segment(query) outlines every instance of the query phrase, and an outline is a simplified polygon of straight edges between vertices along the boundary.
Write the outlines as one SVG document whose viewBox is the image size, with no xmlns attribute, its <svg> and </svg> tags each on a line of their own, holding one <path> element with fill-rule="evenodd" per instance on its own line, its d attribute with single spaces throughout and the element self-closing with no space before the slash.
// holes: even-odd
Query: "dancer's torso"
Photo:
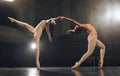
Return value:
<svg viewBox="0 0 120 76">
<path fill-rule="evenodd" d="M 97 37 L 97 33 L 96 30 L 92 25 L 88 24 L 82 24 L 84 25 L 83 28 L 85 28 L 87 31 L 89 35 L 96 35 Z"/>
</svg>

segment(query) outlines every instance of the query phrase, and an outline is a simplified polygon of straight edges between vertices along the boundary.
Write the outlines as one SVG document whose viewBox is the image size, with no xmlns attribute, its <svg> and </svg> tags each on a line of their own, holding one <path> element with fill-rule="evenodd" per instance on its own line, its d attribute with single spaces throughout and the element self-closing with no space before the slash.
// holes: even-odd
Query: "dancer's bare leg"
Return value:
<svg viewBox="0 0 120 76">
<path fill-rule="evenodd" d="M 17 23 L 19 26 L 24 27 L 29 31 L 32 33 L 34 32 L 34 27 L 33 26 L 29 24 L 15 19 L 10 17 L 7 18 L 12 22 Z"/>
<path fill-rule="evenodd" d="M 88 51 L 83 55 L 79 61 L 80 62 L 76 62 L 74 66 L 71 68 L 74 69 L 78 67 L 90 56 L 93 52 L 96 45 L 96 42 L 97 38 L 93 36 L 88 36 Z"/>
<path fill-rule="evenodd" d="M 35 32 L 34 35 L 34 42 L 35 42 L 37 47 L 36 48 L 35 50 L 36 54 L 35 52 L 36 58 L 36 65 L 38 70 L 40 70 L 40 64 L 39 59 L 40 53 L 39 44 L 40 38 L 42 34 L 42 30 L 41 32 Z"/>
<path fill-rule="evenodd" d="M 101 69 L 103 66 L 104 60 L 105 50 L 105 46 L 101 41 L 97 39 L 97 44 L 96 42 L 97 46 L 99 46 L 101 48 L 100 51 L 100 60 L 99 63 L 100 61 L 99 66 Z"/>
</svg>

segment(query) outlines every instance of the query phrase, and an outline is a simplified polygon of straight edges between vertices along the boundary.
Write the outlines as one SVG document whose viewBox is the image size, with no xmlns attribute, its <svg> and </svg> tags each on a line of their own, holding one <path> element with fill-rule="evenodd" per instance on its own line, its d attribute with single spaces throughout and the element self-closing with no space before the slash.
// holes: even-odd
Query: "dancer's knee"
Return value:
<svg viewBox="0 0 120 76">
<path fill-rule="evenodd" d="M 85 54 L 85 55 L 89 56 L 94 52 L 92 51 L 87 51 Z"/>
</svg>

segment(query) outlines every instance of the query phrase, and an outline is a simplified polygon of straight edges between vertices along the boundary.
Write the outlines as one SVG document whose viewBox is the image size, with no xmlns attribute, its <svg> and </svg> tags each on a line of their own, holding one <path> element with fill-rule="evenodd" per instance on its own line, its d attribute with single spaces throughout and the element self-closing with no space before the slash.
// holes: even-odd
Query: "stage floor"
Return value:
<svg viewBox="0 0 120 76">
<path fill-rule="evenodd" d="M 35 68 L 34 67 L 30 68 L 23 67 L 25 68 L 0 68 L 0 76 L 120 76 L 120 67 L 105 67 L 102 69 L 100 69 L 96 67 L 80 67 L 76 70 L 71 70 L 71 68 L 69 67 L 41 67 L 41 70 L 39 71 Z"/>
</svg>

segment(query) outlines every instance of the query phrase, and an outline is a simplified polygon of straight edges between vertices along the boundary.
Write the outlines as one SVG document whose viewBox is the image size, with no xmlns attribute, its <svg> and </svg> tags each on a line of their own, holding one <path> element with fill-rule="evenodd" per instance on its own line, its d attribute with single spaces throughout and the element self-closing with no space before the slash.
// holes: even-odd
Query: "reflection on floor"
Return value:
<svg viewBox="0 0 120 76">
<path fill-rule="evenodd" d="M 0 68 L 0 76 L 120 76 L 120 67 L 105 67 L 102 69 L 100 69 L 96 67 L 79 67 L 79 68 L 75 70 L 71 70 L 71 68 L 69 67 L 41 67 L 41 70 L 39 71 L 35 68 Z"/>
</svg>

